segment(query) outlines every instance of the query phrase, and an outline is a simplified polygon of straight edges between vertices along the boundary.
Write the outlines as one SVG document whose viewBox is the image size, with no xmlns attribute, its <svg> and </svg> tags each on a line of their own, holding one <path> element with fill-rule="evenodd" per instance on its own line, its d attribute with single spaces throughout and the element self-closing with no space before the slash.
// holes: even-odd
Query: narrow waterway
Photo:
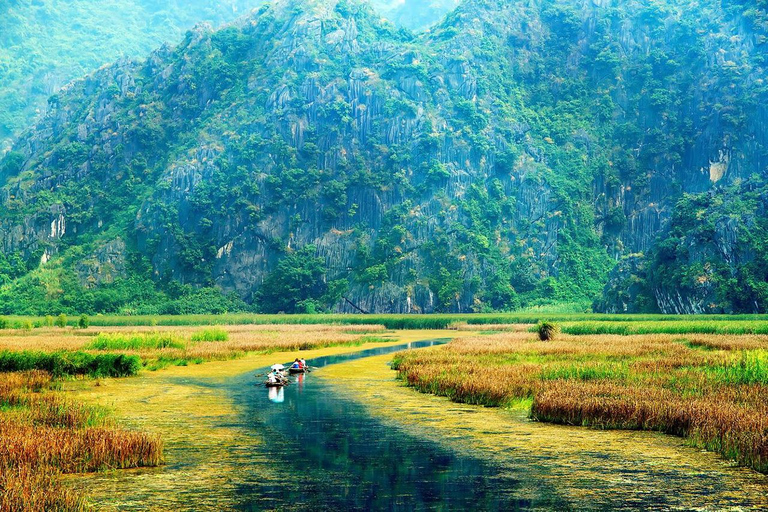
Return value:
<svg viewBox="0 0 768 512">
<path fill-rule="evenodd" d="M 542 486 L 539 496 L 522 498 L 515 475 L 479 457 L 473 457 L 385 424 L 368 414 L 360 404 L 329 392 L 328 383 L 311 374 L 299 376 L 295 382 L 281 389 L 252 388 L 253 374 L 238 378 L 233 389 L 249 391 L 237 393 L 237 402 L 245 412 L 247 425 L 262 437 L 261 447 L 268 461 L 292 476 L 282 481 L 252 482 L 239 487 L 242 509 L 357 510 L 453 510 L 457 509 L 506 510 L 525 509 L 547 505 L 561 510 L 563 506 L 552 490 Z M 308 362 L 311 366 L 320 367 L 412 348 L 430 346 L 442 341 L 434 340 L 367 350 L 353 354 L 320 358 Z"/>
<path fill-rule="evenodd" d="M 686 447 L 683 440 L 657 433 L 595 430 L 530 422 L 523 411 L 510 411 L 457 404 L 399 386 L 387 364 L 394 352 L 440 344 L 445 340 L 430 340 L 307 359 L 317 370 L 278 390 L 263 387 L 265 368 L 242 373 L 245 369 L 272 363 L 275 356 L 260 356 L 258 363 L 226 362 L 154 375 L 150 378 L 120 380 L 105 388 L 90 388 L 91 399 L 119 396 L 121 415 L 135 427 L 159 433 L 166 442 L 166 463 L 163 467 L 75 476 L 72 484 L 89 492 L 96 510 L 649 510 L 768 510 L 768 477 L 732 465 L 717 455 Z"/>
</svg>

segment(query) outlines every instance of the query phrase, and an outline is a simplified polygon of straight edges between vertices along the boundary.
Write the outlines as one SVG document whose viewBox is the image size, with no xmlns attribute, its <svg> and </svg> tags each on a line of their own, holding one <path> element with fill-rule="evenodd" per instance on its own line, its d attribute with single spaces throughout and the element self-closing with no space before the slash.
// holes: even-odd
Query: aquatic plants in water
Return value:
<svg viewBox="0 0 768 512">
<path fill-rule="evenodd" d="M 525 399 L 531 400 L 530 416 L 536 420 L 573 425 L 659 431 L 684 437 L 693 445 L 715 451 L 741 464 L 768 473 L 768 347 L 768 339 L 756 336 L 728 337 L 712 335 L 683 338 L 667 335 L 615 336 L 571 336 L 542 344 L 530 333 L 505 333 L 495 335 L 460 338 L 444 347 L 405 353 L 395 358 L 393 366 L 407 383 L 421 391 L 449 397 L 454 401 L 491 406 L 507 406 Z"/>
<path fill-rule="evenodd" d="M 81 510 L 85 508 L 85 497 L 61 484 L 61 474 L 160 465 L 163 460 L 163 443 L 157 436 L 125 430 L 117 426 L 104 410 L 74 402 L 53 391 L 57 385 L 49 373 L 37 370 L 26 372 L 0 373 L 0 490 L 0 510 Z"/>
</svg>

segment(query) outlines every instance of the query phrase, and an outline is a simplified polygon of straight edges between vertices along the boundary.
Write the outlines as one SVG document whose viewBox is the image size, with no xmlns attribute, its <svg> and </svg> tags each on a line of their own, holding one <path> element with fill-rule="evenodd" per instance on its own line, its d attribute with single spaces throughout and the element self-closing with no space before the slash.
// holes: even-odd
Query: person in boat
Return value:
<svg viewBox="0 0 768 512">
<path fill-rule="evenodd" d="M 300 359 L 301 368 L 303 369 L 307 369 L 307 365 L 305 359 L 303 358 Z"/>
<path fill-rule="evenodd" d="M 274 371 L 268 374 L 268 383 L 270 384 L 274 384 L 278 383 L 278 379 L 277 370 L 274 370 Z"/>
<path fill-rule="evenodd" d="M 301 364 L 298 358 L 296 358 L 291 367 L 293 369 L 302 369 Z"/>
</svg>

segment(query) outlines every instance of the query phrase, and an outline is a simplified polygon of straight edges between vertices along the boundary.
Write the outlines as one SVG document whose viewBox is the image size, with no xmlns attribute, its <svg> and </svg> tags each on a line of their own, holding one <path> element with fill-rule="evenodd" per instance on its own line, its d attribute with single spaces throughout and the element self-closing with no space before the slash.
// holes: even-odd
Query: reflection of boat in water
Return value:
<svg viewBox="0 0 768 512">
<path fill-rule="evenodd" d="M 276 403 L 284 403 L 284 389 L 281 385 L 281 387 L 269 387 L 268 392 L 268 397 L 271 402 Z"/>
</svg>

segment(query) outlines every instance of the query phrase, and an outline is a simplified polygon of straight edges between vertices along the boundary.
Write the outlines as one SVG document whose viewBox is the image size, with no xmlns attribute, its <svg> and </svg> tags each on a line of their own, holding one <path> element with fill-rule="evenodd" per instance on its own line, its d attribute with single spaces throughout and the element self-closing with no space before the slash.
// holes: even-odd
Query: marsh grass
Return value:
<svg viewBox="0 0 768 512">
<path fill-rule="evenodd" d="M 536 310 L 509 313 L 405 315 L 387 314 L 360 315 L 350 314 L 286 315 L 264 315 L 249 313 L 214 315 L 181 315 L 167 316 L 145 315 L 141 316 L 99 315 L 90 317 L 90 326 L 105 327 L 171 326 L 182 327 L 212 325 L 349 325 L 372 324 L 384 325 L 387 329 L 443 329 L 461 325 L 490 325 L 535 324 L 544 318 L 556 323 L 580 323 L 584 322 L 615 323 L 709 322 L 729 323 L 742 322 L 741 328 L 749 329 L 748 324 L 753 322 L 768 323 L 768 315 L 708 315 L 704 317 L 698 315 L 606 314 L 578 313 Z M 4 318 L 4 326 L 0 321 L 0 329 L 19 329 L 26 324 L 39 328 L 53 326 L 58 319 L 51 317 L 23 317 L 9 316 Z M 78 318 L 65 318 L 67 325 L 74 327 L 78 322 Z M 759 326 L 749 332 L 759 333 L 765 328 Z M 711 332 L 711 328 L 702 328 L 702 333 Z M 606 327 L 600 327 L 607 334 Z"/>
<path fill-rule="evenodd" d="M 85 497 L 61 484 L 62 473 L 76 473 L 159 465 L 163 462 L 162 443 L 156 436 L 124 430 L 117 426 L 106 410 L 77 403 L 57 393 L 56 382 L 49 373 L 38 370 L 0 374 L 0 479 L 0 510 L 82 510 L 86 504 Z"/>
<path fill-rule="evenodd" d="M 383 326 L 363 324 L 357 326 L 339 325 L 252 325 L 218 326 L 201 329 L 193 327 L 115 327 L 108 329 L 95 327 L 85 330 L 66 330 L 46 328 L 23 334 L 18 331 L 5 331 L 0 334 L 0 371 L 15 371 L 44 369 L 58 376 L 69 375 L 87 375 L 93 377 L 117 377 L 133 375 L 142 367 L 155 370 L 174 365 L 180 366 L 208 361 L 240 358 L 251 353 L 270 353 L 278 351 L 295 351 L 326 347 L 392 341 L 382 336 L 386 332 Z"/>
<path fill-rule="evenodd" d="M 219 328 L 211 328 L 198 331 L 192 334 L 191 341 L 196 342 L 201 342 L 228 341 L 229 335 L 227 331 L 223 329 Z"/>
<path fill-rule="evenodd" d="M 133 333 L 129 334 L 119 333 L 99 333 L 94 340 L 85 346 L 85 349 L 102 351 L 113 350 L 128 350 L 132 351 L 155 350 L 170 348 L 184 349 L 188 343 L 180 336 L 171 332 L 155 332 L 153 333 Z"/>
<path fill-rule="evenodd" d="M 460 338 L 443 347 L 403 353 L 395 358 L 393 366 L 407 383 L 420 391 L 446 396 L 456 401 L 489 406 L 509 406 L 530 400 L 532 418 L 548 422 L 609 428 L 654 430 L 684 437 L 692 445 L 712 450 L 753 469 L 768 473 L 768 337 L 755 335 L 731 336 L 694 334 L 684 337 L 662 334 L 624 336 L 612 335 L 573 336 L 563 335 L 543 345 L 534 333 L 504 333 L 495 335 Z"/>
<path fill-rule="evenodd" d="M 755 384 L 768 385 L 768 351 L 764 350 L 754 350 L 752 351 L 742 351 L 726 363 L 722 365 L 709 367 L 705 369 L 706 374 L 721 383 L 727 385 Z"/>
</svg>

